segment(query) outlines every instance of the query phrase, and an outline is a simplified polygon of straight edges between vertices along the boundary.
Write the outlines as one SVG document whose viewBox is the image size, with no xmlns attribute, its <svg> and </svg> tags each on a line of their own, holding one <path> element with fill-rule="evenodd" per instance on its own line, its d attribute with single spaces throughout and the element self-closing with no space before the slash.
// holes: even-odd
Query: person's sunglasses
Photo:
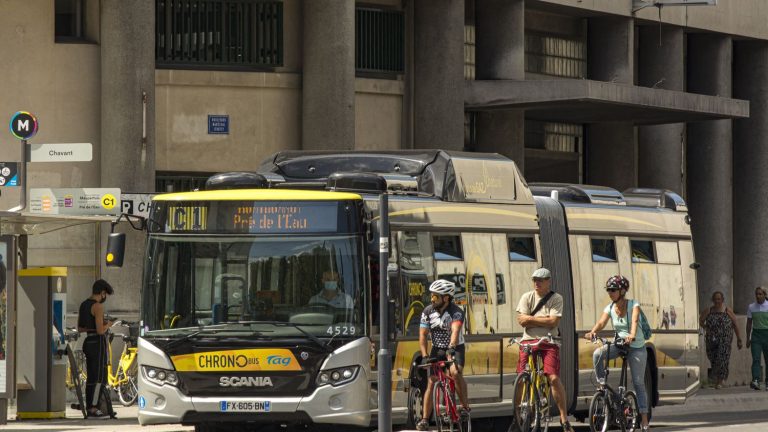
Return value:
<svg viewBox="0 0 768 432">
<path fill-rule="evenodd" d="M 609 292 L 615 292 L 620 290 L 617 288 L 607 288 L 606 291 Z"/>
<path fill-rule="evenodd" d="M 533 282 L 542 282 L 546 280 L 547 279 L 539 278 L 533 278 Z"/>
</svg>

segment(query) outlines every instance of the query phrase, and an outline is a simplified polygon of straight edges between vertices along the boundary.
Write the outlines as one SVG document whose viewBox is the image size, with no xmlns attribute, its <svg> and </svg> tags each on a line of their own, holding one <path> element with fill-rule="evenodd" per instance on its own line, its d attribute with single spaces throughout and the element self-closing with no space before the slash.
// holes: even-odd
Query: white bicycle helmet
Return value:
<svg viewBox="0 0 768 432">
<path fill-rule="evenodd" d="M 454 298 L 455 292 L 455 283 L 447 280 L 439 279 L 433 282 L 429 287 L 429 291 L 441 295 L 448 295 Z"/>
</svg>

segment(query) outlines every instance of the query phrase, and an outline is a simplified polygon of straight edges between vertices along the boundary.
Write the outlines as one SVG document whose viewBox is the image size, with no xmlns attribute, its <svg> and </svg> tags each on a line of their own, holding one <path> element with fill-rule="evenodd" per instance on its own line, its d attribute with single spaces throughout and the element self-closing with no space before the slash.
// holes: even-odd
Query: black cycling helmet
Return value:
<svg viewBox="0 0 768 432">
<path fill-rule="evenodd" d="M 606 290 L 615 289 L 621 289 L 628 290 L 630 286 L 629 282 L 624 276 L 620 275 L 614 275 L 607 280 L 605 287 Z"/>
</svg>

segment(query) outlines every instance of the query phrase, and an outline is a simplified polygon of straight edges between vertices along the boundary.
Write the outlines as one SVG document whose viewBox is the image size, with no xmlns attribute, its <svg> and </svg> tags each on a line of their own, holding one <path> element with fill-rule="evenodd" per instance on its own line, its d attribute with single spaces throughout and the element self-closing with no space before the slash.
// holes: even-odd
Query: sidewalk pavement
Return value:
<svg viewBox="0 0 768 432">
<path fill-rule="evenodd" d="M 31 431 L 48 431 L 77 432 L 92 431 L 115 432 L 133 431 L 160 432 L 194 431 L 194 427 L 187 427 L 176 424 L 168 425 L 140 426 L 138 422 L 138 409 L 136 405 L 129 407 L 124 407 L 117 403 L 113 407 L 117 414 L 117 419 L 102 418 L 96 419 L 84 419 L 80 411 L 67 408 L 65 419 L 39 420 L 35 419 L 25 420 L 16 420 L 16 406 L 9 407 L 7 425 L 0 425 L 0 430 L 4 432 Z"/>
<path fill-rule="evenodd" d="M 16 420 L 16 407 L 9 407 L 8 424 L 0 426 L 0 430 L 4 432 L 31 431 L 51 431 L 74 432 L 95 431 L 116 432 L 131 431 L 162 432 L 193 431 L 193 427 L 186 427 L 179 425 L 140 426 L 137 419 L 138 409 L 135 405 L 131 407 L 123 407 L 117 404 L 114 406 L 118 419 L 83 419 L 82 414 L 78 411 L 68 408 L 65 419 L 45 420 Z M 755 391 L 743 386 L 718 389 L 702 389 L 684 406 L 691 408 L 691 413 L 698 411 L 705 411 L 712 407 L 717 407 L 719 411 L 760 409 L 764 409 L 768 404 L 768 390 Z M 654 411 L 658 414 L 672 413 L 680 410 L 680 406 L 661 406 Z"/>
</svg>

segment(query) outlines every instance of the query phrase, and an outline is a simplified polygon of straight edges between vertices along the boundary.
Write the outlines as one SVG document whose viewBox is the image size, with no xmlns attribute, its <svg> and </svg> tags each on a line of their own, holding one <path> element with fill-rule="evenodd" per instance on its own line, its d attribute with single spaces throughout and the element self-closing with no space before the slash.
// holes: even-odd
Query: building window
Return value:
<svg viewBox="0 0 768 432">
<path fill-rule="evenodd" d="M 158 68 L 245 69 L 271 68 L 283 65 L 283 3 L 278 1 L 238 0 L 156 0 L 156 62 Z"/>
<path fill-rule="evenodd" d="M 615 242 L 613 239 L 609 239 L 591 238 L 592 260 L 595 262 L 613 262 L 617 261 Z"/>
<path fill-rule="evenodd" d="M 434 260 L 462 260 L 463 258 L 461 243 L 461 239 L 459 235 L 436 235 L 433 237 L 434 253 Z"/>
<path fill-rule="evenodd" d="M 584 129 L 582 124 L 574 124 L 525 120 L 525 177 L 530 182 L 546 182 L 579 183 L 583 180 L 583 155 Z"/>
<path fill-rule="evenodd" d="M 536 261 L 536 256 L 534 238 L 532 237 L 508 237 L 509 255 L 509 261 Z"/>
<path fill-rule="evenodd" d="M 158 172 L 156 175 L 156 192 L 160 193 L 179 192 L 185 192 L 204 189 L 205 183 L 213 173 L 193 173 L 171 172 Z"/>
<path fill-rule="evenodd" d="M 404 16 L 402 11 L 363 7 L 357 7 L 355 20 L 356 44 L 355 66 L 358 73 L 404 73 Z"/>
<path fill-rule="evenodd" d="M 465 80 L 476 80 L 476 29 L 475 6 L 475 0 L 465 0 L 465 7 L 464 41 L 464 76 Z"/>
<path fill-rule="evenodd" d="M 654 247 L 653 241 L 647 240 L 630 240 L 632 258 L 631 259 L 633 263 L 652 263 L 656 262 Z"/>
<path fill-rule="evenodd" d="M 525 129 L 525 147 L 530 148 L 543 149 L 549 151 L 566 152 L 575 153 L 580 152 L 581 146 L 583 142 L 583 126 L 580 124 L 574 124 L 536 121 L 530 120 L 526 120 Z"/>
<path fill-rule="evenodd" d="M 55 0 L 55 42 L 82 41 L 85 37 L 85 0 Z"/>
<path fill-rule="evenodd" d="M 587 72 L 586 54 L 587 50 L 585 41 L 581 39 L 571 39 L 553 35 L 526 32 L 525 39 L 525 70 L 528 72 L 552 76 L 571 78 L 586 78 Z"/>
</svg>

